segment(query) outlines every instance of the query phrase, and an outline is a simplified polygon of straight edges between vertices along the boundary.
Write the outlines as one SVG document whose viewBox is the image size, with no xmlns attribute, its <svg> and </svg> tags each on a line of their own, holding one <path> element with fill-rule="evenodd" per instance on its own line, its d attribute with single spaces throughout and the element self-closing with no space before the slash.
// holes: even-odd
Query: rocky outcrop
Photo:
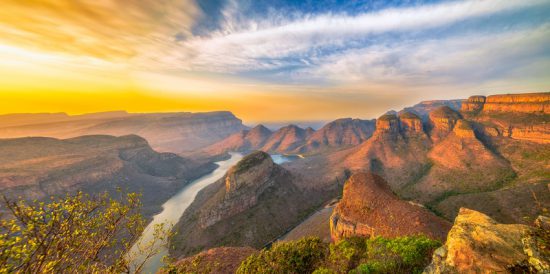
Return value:
<svg viewBox="0 0 550 274">
<path fill-rule="evenodd" d="M 475 135 L 474 130 L 472 126 L 468 121 L 462 119 L 458 119 L 453 129 L 454 134 L 459 137 L 464 138 L 475 138 Z"/>
<path fill-rule="evenodd" d="M 216 205 L 209 210 L 204 210 L 200 216 L 199 223 L 201 228 L 205 228 L 224 219 L 242 212 L 256 205 L 259 197 L 264 191 L 275 183 L 274 179 L 280 176 L 286 176 L 287 171 L 281 168 L 275 164 L 267 153 L 260 151 L 256 151 L 246 156 L 228 171 L 224 178 L 225 188 L 224 197 L 218 201 Z"/>
<path fill-rule="evenodd" d="M 409 235 L 423 234 L 435 239 L 444 239 L 450 227 L 449 223 L 433 214 L 420 205 L 401 200 L 393 193 L 385 181 L 379 176 L 372 173 L 358 173 L 350 177 L 344 185 L 344 191 L 342 199 L 334 210 L 330 220 L 331 235 L 333 239 L 337 241 L 341 239 L 354 236 L 371 237 L 377 236 L 394 237 Z"/>
<path fill-rule="evenodd" d="M 434 252 L 432 263 L 425 269 L 425 273 L 550 273 L 550 251 L 546 245 L 550 236 L 544 227 L 548 225 L 548 218 L 540 217 L 537 228 L 519 224 L 500 224 L 482 213 L 464 208 L 461 208 L 452 228 L 449 233 L 445 244 Z"/>
<path fill-rule="evenodd" d="M 480 96 L 470 96 L 466 101 L 462 103 L 461 111 L 466 112 L 471 112 L 476 113 L 481 111 L 482 110 L 486 100 L 486 96 L 482 96 L 478 95 Z"/>
<path fill-rule="evenodd" d="M 375 122 L 372 120 L 362 120 L 358 119 L 344 118 L 345 119 L 340 119 L 330 122 L 314 133 L 308 138 L 306 143 L 298 148 L 295 152 L 302 153 L 312 153 L 334 149 L 338 149 L 347 147 L 357 145 L 371 137 L 375 129 Z"/>
<path fill-rule="evenodd" d="M 423 123 L 420 117 L 414 113 L 405 111 L 399 114 L 399 118 L 401 122 L 401 131 L 405 133 L 403 134 L 409 135 L 422 134 L 424 133 L 423 124 Z"/>
<path fill-rule="evenodd" d="M 435 141 L 439 141 L 450 133 L 453 129 L 456 123 L 461 117 L 459 113 L 446 106 L 438 108 L 435 110 L 429 113 L 429 118 L 431 130 L 430 131 L 430 137 Z"/>
<path fill-rule="evenodd" d="M 536 93 L 514 94 L 492 95 L 487 97 L 481 96 L 471 96 L 462 106 L 462 111 L 467 112 L 472 112 L 476 113 L 481 111 L 486 113 L 495 112 L 523 113 L 540 114 L 550 114 L 550 93 Z"/>
</svg>

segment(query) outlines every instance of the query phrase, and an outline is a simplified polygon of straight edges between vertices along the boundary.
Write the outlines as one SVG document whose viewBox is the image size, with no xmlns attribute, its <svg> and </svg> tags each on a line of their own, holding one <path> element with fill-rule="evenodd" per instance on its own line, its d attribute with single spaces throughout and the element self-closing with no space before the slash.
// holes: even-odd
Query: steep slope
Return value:
<svg viewBox="0 0 550 274">
<path fill-rule="evenodd" d="M 62 140 L 52 138 L 36 137 L 0 140 L 0 190 L 11 198 L 20 196 L 27 199 L 42 199 L 54 195 L 61 195 L 79 190 L 91 193 L 106 191 L 115 193 L 117 188 L 131 192 L 139 192 L 143 194 L 142 200 L 146 208 L 146 214 L 159 210 L 159 206 L 178 189 L 189 181 L 210 171 L 216 166 L 212 164 L 202 165 L 170 153 L 158 153 L 152 149 L 144 139 L 135 135 L 117 137 L 95 135 Z"/>
<path fill-rule="evenodd" d="M 422 234 L 435 239 L 443 240 L 451 225 L 446 221 L 436 216 L 421 206 L 401 200 L 393 193 L 385 181 L 379 176 L 372 173 L 358 173 L 350 177 L 345 184 L 343 198 L 335 208 L 330 221 L 332 239 L 338 240 L 353 236 L 372 237 L 376 236 L 393 237 Z"/>
<path fill-rule="evenodd" d="M 229 170 L 223 178 L 201 191 L 191 205 L 185 212 L 175 228 L 177 233 L 172 242 L 171 254 L 176 256 L 190 255 L 205 249 L 218 246 L 250 246 L 258 248 L 279 236 L 290 227 L 297 223 L 305 214 L 320 203 L 320 197 L 313 191 L 307 193 L 298 186 L 299 179 L 282 167 L 274 163 L 269 155 L 264 152 L 257 151 L 247 156 Z"/>
<path fill-rule="evenodd" d="M 186 258 L 181 259 L 168 269 L 159 273 L 197 273 L 220 274 L 235 273 L 241 262 L 251 255 L 257 252 L 255 249 L 248 247 L 219 247 L 204 251 L 196 255 Z"/>
<path fill-rule="evenodd" d="M 410 113 L 402 114 L 404 123 L 397 115 L 388 114 L 381 116 L 376 122 L 376 130 L 371 138 L 357 147 L 348 155 L 343 163 L 346 168 L 352 171 L 371 171 L 381 175 L 387 179 L 392 189 L 397 190 L 414 181 L 420 176 L 428 164 L 426 154 L 431 145 L 431 141 L 423 131 L 418 126 L 421 122 L 419 118 Z"/>
<path fill-rule="evenodd" d="M 101 134 L 119 136 L 133 134 L 141 136 L 147 140 L 155 150 L 164 152 L 187 153 L 212 144 L 230 135 L 246 128 L 231 112 L 220 112 L 196 113 L 152 113 L 144 114 L 117 112 L 100 113 L 74 116 L 33 114 L 4 116 L 0 118 L 0 138 L 12 138 L 32 136 L 41 136 L 59 138 L 70 138 L 84 135 Z"/>
<path fill-rule="evenodd" d="M 283 127 L 273 133 L 270 137 L 261 148 L 262 151 L 271 152 L 284 153 L 288 153 L 292 151 L 301 145 L 305 143 L 306 140 L 312 132 L 312 129 L 305 130 L 295 125 L 289 125 L 284 127 Z"/>
<path fill-rule="evenodd" d="M 550 225 L 547 217 L 539 217 L 535 227 L 518 224 L 500 224 L 482 213 L 464 208 L 461 208 L 452 228 L 449 233 L 445 245 L 434 252 L 432 264 L 425 269 L 425 273 L 550 273 L 550 251 L 545 243 L 550 239 L 548 232 Z"/>
<path fill-rule="evenodd" d="M 456 121 L 450 132 L 429 151 L 428 155 L 431 165 L 429 170 L 426 175 L 419 180 L 413 187 L 414 194 L 408 194 L 407 197 L 414 197 L 424 203 L 428 203 L 453 193 L 467 193 L 492 190 L 497 189 L 514 178 L 515 174 L 505 159 L 495 154 L 480 141 L 476 137 L 473 129 L 467 121 L 461 119 Z"/>
<path fill-rule="evenodd" d="M 371 137 L 375 129 L 375 121 L 371 120 L 363 120 L 357 119 L 346 118 L 333 121 L 327 124 L 310 136 L 305 144 L 296 149 L 296 152 L 301 153 L 316 153 L 333 149 L 340 149 L 352 146 L 357 145 Z"/>
</svg>

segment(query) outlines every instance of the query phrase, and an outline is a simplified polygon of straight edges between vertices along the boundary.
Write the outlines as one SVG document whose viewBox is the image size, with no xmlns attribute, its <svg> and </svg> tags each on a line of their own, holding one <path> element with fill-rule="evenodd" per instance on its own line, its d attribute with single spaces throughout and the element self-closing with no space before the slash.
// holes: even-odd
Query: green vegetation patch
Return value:
<svg viewBox="0 0 550 274">
<path fill-rule="evenodd" d="M 381 237 L 373 238 L 351 238 L 329 245 L 325 244 L 318 238 L 305 238 L 297 241 L 278 243 L 270 249 L 265 249 L 258 253 L 247 258 L 238 269 L 237 273 L 313 273 L 317 274 L 330 273 L 420 273 L 429 264 L 433 251 L 442 244 L 438 241 L 432 240 L 422 235 L 417 236 L 409 236 L 390 239 Z"/>
</svg>

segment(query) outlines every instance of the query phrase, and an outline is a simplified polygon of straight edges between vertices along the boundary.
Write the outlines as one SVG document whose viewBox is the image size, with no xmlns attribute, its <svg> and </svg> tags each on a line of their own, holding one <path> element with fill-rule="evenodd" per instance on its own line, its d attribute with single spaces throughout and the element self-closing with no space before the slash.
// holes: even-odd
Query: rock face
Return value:
<svg viewBox="0 0 550 274">
<path fill-rule="evenodd" d="M 275 164 L 267 153 L 261 151 L 257 151 L 248 155 L 228 171 L 225 177 L 225 194 L 215 207 L 210 210 L 203 211 L 199 219 L 200 228 L 205 228 L 224 219 L 242 212 L 256 205 L 259 197 L 265 190 L 274 184 L 277 178 L 289 176 L 288 172 Z"/>
<path fill-rule="evenodd" d="M 93 193 L 108 191 L 116 192 L 117 187 L 132 192 L 143 192 L 142 200 L 147 210 L 146 214 L 159 209 L 161 204 L 177 190 L 190 181 L 214 169 L 215 165 L 211 164 L 203 165 L 170 153 L 159 153 L 150 148 L 146 140 L 135 135 L 117 137 L 100 135 L 93 135 L 63 140 L 41 137 L 35 137 L 0 140 L 0 190 L 5 194 L 11 196 L 21 196 L 28 199 L 41 199 L 54 195 L 63 195 L 68 192 L 82 191 Z"/>
<path fill-rule="evenodd" d="M 337 241 L 343 238 L 354 236 L 373 236 L 395 237 L 409 235 L 424 234 L 431 238 L 443 240 L 450 227 L 450 223 L 436 216 L 421 206 L 401 200 L 393 193 L 385 181 L 379 176 L 372 173 L 359 173 L 351 176 L 345 184 L 343 198 L 335 208 L 330 220 L 331 234 L 332 238 Z"/>
<path fill-rule="evenodd" d="M 481 111 L 486 101 L 486 97 L 484 96 L 471 96 L 462 104 L 461 111 L 466 112 L 471 112 L 476 113 Z"/>
<path fill-rule="evenodd" d="M 452 228 L 449 233 L 445 245 L 434 252 L 432 264 L 425 269 L 425 273 L 529 273 L 550 273 L 550 251 L 544 246 L 544 242 L 548 240 L 548 230 L 543 229 L 545 220 L 542 216 L 539 222 L 539 227 L 533 227 L 517 224 L 500 224 L 482 213 L 464 208 L 461 208 Z"/>
<path fill-rule="evenodd" d="M 424 133 L 423 124 L 421 118 L 417 115 L 411 112 L 405 112 L 407 111 L 400 113 L 399 118 L 401 122 L 401 130 L 407 135 L 421 134 Z"/>
<path fill-rule="evenodd" d="M 185 212 L 175 227 L 176 235 L 172 240 L 172 247 L 171 254 L 176 256 L 191 255 L 205 249 L 220 246 L 251 246 L 255 248 L 260 248 L 267 243 L 283 234 L 288 228 L 294 225 L 321 202 L 322 197 L 316 191 L 303 189 L 301 179 L 282 167 L 274 163 L 268 154 L 260 151 L 256 151 L 245 157 L 227 172 L 223 178 L 202 190 Z"/>
<path fill-rule="evenodd" d="M 446 106 L 438 108 L 435 110 L 429 113 L 429 119 L 431 127 L 430 135 L 432 140 L 436 141 L 440 140 L 446 136 L 451 132 L 453 128 L 456 123 L 461 117 L 459 113 Z"/>
<path fill-rule="evenodd" d="M 516 94 L 492 95 L 487 97 L 481 96 L 471 96 L 462 106 L 462 111 L 467 112 L 504 112 L 521 113 L 544 114 L 550 114 L 550 93 L 528 93 L 524 94 Z"/>
<path fill-rule="evenodd" d="M 241 120 L 237 118 L 230 112 L 221 111 L 219 112 L 195 113 L 150 113 L 144 114 L 120 112 L 95 113 L 91 114 L 71 116 L 65 115 L 55 115 L 33 114 L 0 116 L 0 138 L 13 138 L 31 136 L 41 136 L 59 138 L 70 138 L 85 135 L 93 135 L 98 134 L 119 136 L 135 134 L 145 138 L 155 150 L 163 152 L 186 153 L 205 147 L 242 130 L 246 129 Z"/>
<path fill-rule="evenodd" d="M 333 149 L 339 149 L 357 145 L 371 137 L 375 129 L 375 122 L 372 120 L 363 120 L 357 119 L 345 118 L 333 121 L 327 124 L 310 136 L 305 144 L 299 147 L 296 151 L 300 153 L 311 153 Z"/>
</svg>

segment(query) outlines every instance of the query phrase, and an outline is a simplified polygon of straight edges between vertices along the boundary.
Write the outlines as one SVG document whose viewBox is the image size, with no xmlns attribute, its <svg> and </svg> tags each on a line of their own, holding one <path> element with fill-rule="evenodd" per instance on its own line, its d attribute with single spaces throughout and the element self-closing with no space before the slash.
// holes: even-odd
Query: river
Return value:
<svg viewBox="0 0 550 274">
<path fill-rule="evenodd" d="M 163 223 L 173 225 L 177 223 L 186 209 L 192 202 L 199 191 L 223 177 L 230 167 L 236 164 L 244 156 L 239 153 L 230 153 L 231 157 L 227 160 L 216 162 L 219 167 L 211 173 L 200 178 L 188 184 L 166 202 L 162 205 L 163 210 L 158 214 L 154 216 L 152 221 L 145 229 L 141 237 L 132 248 L 129 253 L 131 257 L 136 257 L 136 261 L 142 260 L 142 255 L 140 258 L 138 244 L 144 245 L 153 239 L 155 225 Z M 168 249 L 163 246 L 157 246 L 160 252 L 148 260 L 143 269 L 143 273 L 156 273 L 163 265 L 162 258 L 168 254 Z M 279 164 L 295 160 L 297 156 L 277 155 L 271 155 L 274 162 Z"/>
</svg>

